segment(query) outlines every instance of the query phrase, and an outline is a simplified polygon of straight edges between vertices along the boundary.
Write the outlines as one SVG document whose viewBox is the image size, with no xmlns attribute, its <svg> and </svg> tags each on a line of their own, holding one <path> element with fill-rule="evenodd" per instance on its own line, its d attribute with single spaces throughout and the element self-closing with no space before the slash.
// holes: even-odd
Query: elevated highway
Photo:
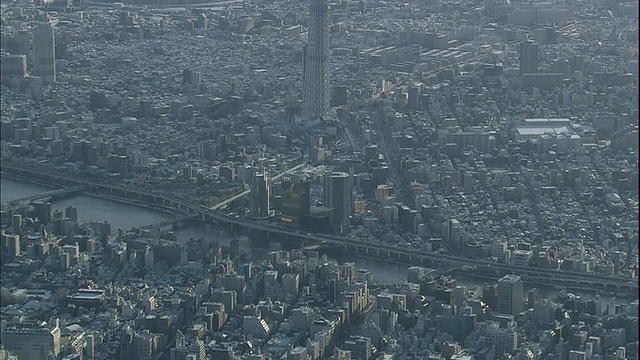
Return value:
<svg viewBox="0 0 640 360">
<path fill-rule="evenodd" d="M 225 208 L 229 204 L 250 194 L 250 190 L 245 190 L 229 198 L 224 200 L 209 208 L 209 209 L 214 211 L 219 210 Z M 305 166 L 306 165 L 306 161 L 293 167 L 281 173 L 274 176 L 271 180 L 276 180 L 285 175 L 293 172 Z"/>
<path fill-rule="evenodd" d="M 298 246 L 304 246 L 318 244 L 329 247 L 331 251 L 354 254 L 359 256 L 408 265 L 427 266 L 442 264 L 453 266 L 465 265 L 474 266 L 480 271 L 500 276 L 506 274 L 516 274 L 522 276 L 525 281 L 544 284 L 584 288 L 636 295 L 638 291 L 638 279 L 631 279 L 532 267 L 517 266 L 436 253 L 422 251 L 379 243 L 328 235 L 304 233 L 271 225 L 263 222 L 227 216 L 217 211 L 205 208 L 192 201 L 180 199 L 159 193 L 150 193 L 126 188 L 111 184 L 96 183 L 74 178 L 68 175 L 7 165 L 3 165 L 3 170 L 28 179 L 33 178 L 66 186 L 87 186 L 90 190 L 143 203 L 152 206 L 172 209 L 185 215 L 196 217 L 222 230 L 244 235 L 253 238 L 271 240 Z"/>
<path fill-rule="evenodd" d="M 31 202 L 42 199 L 55 197 L 59 197 L 76 194 L 88 189 L 88 187 L 84 185 L 79 186 L 54 190 L 49 191 L 38 194 L 17 199 L 11 201 L 12 204 L 16 204 L 29 201 Z"/>
</svg>

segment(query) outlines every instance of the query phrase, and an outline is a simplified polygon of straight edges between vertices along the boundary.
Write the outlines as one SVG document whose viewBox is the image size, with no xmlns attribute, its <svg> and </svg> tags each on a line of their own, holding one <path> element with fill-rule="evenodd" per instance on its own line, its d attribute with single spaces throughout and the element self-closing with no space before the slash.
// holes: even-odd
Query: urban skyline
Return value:
<svg viewBox="0 0 640 360">
<path fill-rule="evenodd" d="M 2 184 L 0 219 L 0 338 L 0 360 L 46 359 L 217 360 L 405 360 L 625 360 L 638 358 L 638 173 L 638 2 L 559 1 L 554 3 L 493 1 L 426 2 L 297 0 L 284 2 L 206 2 L 202 0 L 67 1 L 47 0 L 28 3 L 10 0 L 0 3 L 0 137 Z"/>
</svg>

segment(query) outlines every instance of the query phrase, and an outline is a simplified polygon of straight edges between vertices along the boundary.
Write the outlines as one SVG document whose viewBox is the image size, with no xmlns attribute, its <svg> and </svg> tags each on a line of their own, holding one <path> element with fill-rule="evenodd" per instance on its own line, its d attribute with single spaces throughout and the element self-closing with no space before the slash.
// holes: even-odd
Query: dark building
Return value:
<svg viewBox="0 0 640 360">
<path fill-rule="evenodd" d="M 507 275 L 497 281 L 497 308 L 495 309 L 497 313 L 511 315 L 516 315 L 524 310 L 524 301 L 523 284 L 520 276 L 514 275 Z"/>
<path fill-rule="evenodd" d="M 348 90 L 346 86 L 336 86 L 333 90 L 331 102 L 331 106 L 343 106 L 347 104 L 348 92 Z"/>
<path fill-rule="evenodd" d="M 414 110 L 419 110 L 419 101 L 420 89 L 417 85 L 413 85 L 409 88 L 408 97 L 408 103 L 409 109 Z"/>
<path fill-rule="evenodd" d="M 537 43 L 531 40 L 530 41 L 524 42 L 520 45 L 519 59 L 520 63 L 520 74 L 526 74 L 537 73 L 538 69 L 538 54 L 539 48 Z"/>
<path fill-rule="evenodd" d="M 212 353 L 212 358 L 222 360 L 229 360 L 234 358 L 234 353 L 232 348 L 227 346 L 227 347 L 222 346 L 224 345 L 216 345 L 216 347 L 213 347 L 210 351 L 211 355 Z"/>
<path fill-rule="evenodd" d="M 352 359 L 367 360 L 371 359 L 373 355 L 373 347 L 370 338 L 361 336 L 355 336 L 351 335 L 349 339 L 345 341 L 343 345 L 343 349 L 351 352 Z"/>
<path fill-rule="evenodd" d="M 94 111 L 98 109 L 103 108 L 107 106 L 107 101 L 106 94 L 102 92 L 95 91 L 91 91 L 90 93 L 89 106 L 90 111 Z"/>
<path fill-rule="evenodd" d="M 349 224 L 349 220 L 351 213 L 351 188 L 348 174 L 343 172 L 335 172 L 325 174 L 324 179 L 324 186 L 323 190 L 324 200 L 324 206 L 332 209 L 331 226 L 345 226 Z"/>
<path fill-rule="evenodd" d="M 250 208 L 252 216 L 259 217 L 265 217 L 269 215 L 269 202 L 270 198 L 269 189 L 268 177 L 266 173 L 257 173 L 254 177 L 250 192 Z"/>
<path fill-rule="evenodd" d="M 236 173 L 235 168 L 228 166 L 221 166 L 219 170 L 219 175 L 220 177 L 225 179 L 228 183 L 234 182 L 236 177 Z"/>
<path fill-rule="evenodd" d="M 337 299 L 337 291 L 338 287 L 336 278 L 329 281 L 328 286 L 328 299 L 330 303 L 334 303 Z"/>
<path fill-rule="evenodd" d="M 301 229 L 311 232 L 318 233 L 329 233 L 331 228 L 331 224 L 330 220 L 331 216 L 331 210 L 324 207 L 320 208 L 312 208 L 309 215 L 301 217 Z"/>
<path fill-rule="evenodd" d="M 77 209 L 71 206 L 70 206 L 66 208 L 64 212 L 64 217 L 67 218 L 71 219 L 73 222 L 77 222 L 78 218 L 77 213 Z"/>
<path fill-rule="evenodd" d="M 110 172 L 114 173 L 118 173 L 122 175 L 123 176 L 127 174 L 127 158 L 128 157 L 124 156 L 113 155 L 108 158 L 108 161 L 107 166 Z"/>
<path fill-rule="evenodd" d="M 10 85 L 14 81 L 19 81 L 23 79 L 27 74 L 27 63 L 25 55 L 3 55 L 0 62 L 0 77 L 3 84 Z"/>
<path fill-rule="evenodd" d="M 302 177 L 286 176 L 282 179 L 281 212 L 282 210 L 281 221 L 289 223 L 298 223 L 300 218 L 300 217 L 309 215 L 310 211 L 310 185 L 308 180 Z"/>
<path fill-rule="evenodd" d="M 33 32 L 33 74 L 41 78 L 43 84 L 56 83 L 56 68 L 55 45 L 55 41 L 54 22 L 49 22 L 47 23 L 42 23 L 34 27 Z"/>
<path fill-rule="evenodd" d="M 77 306 L 81 306 L 89 308 L 98 308 L 104 306 L 106 303 L 106 296 L 104 290 L 94 289 L 81 289 L 73 295 L 67 297 L 69 303 Z"/>
<path fill-rule="evenodd" d="M 47 202 L 38 201 L 33 203 L 36 217 L 45 225 L 50 223 L 51 222 L 52 212 L 51 203 Z"/>
</svg>

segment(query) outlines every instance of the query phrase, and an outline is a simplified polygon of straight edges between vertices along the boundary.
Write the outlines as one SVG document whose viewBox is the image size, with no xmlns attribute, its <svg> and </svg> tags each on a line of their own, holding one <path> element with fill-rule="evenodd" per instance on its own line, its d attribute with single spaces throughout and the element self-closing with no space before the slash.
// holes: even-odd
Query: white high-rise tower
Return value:
<svg viewBox="0 0 640 360">
<path fill-rule="evenodd" d="M 304 52 L 303 83 L 303 114 L 304 120 L 316 118 L 324 119 L 330 116 L 329 66 L 329 0 L 310 0 L 310 5 L 308 35 L 308 43 Z"/>
</svg>

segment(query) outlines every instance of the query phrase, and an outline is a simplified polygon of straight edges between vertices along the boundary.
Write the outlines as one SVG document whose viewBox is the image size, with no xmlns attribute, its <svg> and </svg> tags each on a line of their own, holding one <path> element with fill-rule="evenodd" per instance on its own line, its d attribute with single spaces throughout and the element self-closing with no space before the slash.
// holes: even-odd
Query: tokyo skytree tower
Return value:
<svg viewBox="0 0 640 360">
<path fill-rule="evenodd" d="M 329 67 L 329 0 L 310 0 L 310 6 L 308 36 L 308 42 L 304 54 L 303 77 L 303 116 L 304 120 L 309 120 L 314 118 L 327 119 L 330 115 Z"/>
</svg>

